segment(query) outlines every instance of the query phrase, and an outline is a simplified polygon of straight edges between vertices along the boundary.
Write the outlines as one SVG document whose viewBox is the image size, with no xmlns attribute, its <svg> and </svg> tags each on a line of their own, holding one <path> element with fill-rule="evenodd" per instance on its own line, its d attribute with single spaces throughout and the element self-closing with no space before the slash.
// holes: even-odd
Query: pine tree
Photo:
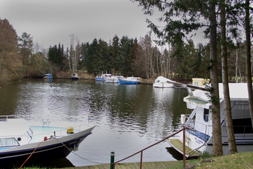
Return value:
<svg viewBox="0 0 253 169">
<path fill-rule="evenodd" d="M 22 58 L 23 65 L 28 65 L 32 54 L 33 42 L 31 35 L 26 33 L 25 31 L 20 38 L 19 36 L 19 52 Z"/>
<path fill-rule="evenodd" d="M 227 60 L 228 56 L 227 49 L 226 30 L 226 7 L 225 0 L 221 0 L 219 4 L 221 11 L 220 17 L 221 31 L 221 41 L 222 47 L 221 45 L 222 69 L 222 78 L 224 95 L 225 111 L 226 129 L 227 127 L 228 142 L 230 153 L 233 154 L 237 152 L 236 144 L 235 139 L 233 125 L 231 107 L 230 98 L 228 80 L 228 73 Z"/>
</svg>

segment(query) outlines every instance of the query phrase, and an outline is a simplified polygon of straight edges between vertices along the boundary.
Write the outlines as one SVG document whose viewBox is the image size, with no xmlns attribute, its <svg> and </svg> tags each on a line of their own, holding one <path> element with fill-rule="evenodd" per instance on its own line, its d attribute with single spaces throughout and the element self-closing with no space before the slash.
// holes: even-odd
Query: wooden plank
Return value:
<svg viewBox="0 0 253 169">
<path fill-rule="evenodd" d="M 178 139 L 168 139 L 168 140 L 172 147 L 182 154 L 183 154 L 183 143 Z M 185 146 L 185 153 L 186 153 L 185 155 L 187 158 L 190 157 L 196 157 L 200 156 L 196 151 L 192 151 L 192 149 L 187 146 Z M 191 152 L 191 155 L 189 156 L 189 153 Z"/>
<path fill-rule="evenodd" d="M 171 167 L 172 164 L 173 166 L 174 161 L 164 161 L 162 162 L 143 162 L 142 167 L 142 169 L 167 169 Z M 140 163 L 119 163 L 121 164 L 116 164 L 115 169 L 139 169 L 140 167 Z M 108 164 L 101 164 L 103 165 L 86 166 L 79 167 L 75 167 L 63 168 L 66 169 L 110 169 L 110 165 Z"/>
</svg>

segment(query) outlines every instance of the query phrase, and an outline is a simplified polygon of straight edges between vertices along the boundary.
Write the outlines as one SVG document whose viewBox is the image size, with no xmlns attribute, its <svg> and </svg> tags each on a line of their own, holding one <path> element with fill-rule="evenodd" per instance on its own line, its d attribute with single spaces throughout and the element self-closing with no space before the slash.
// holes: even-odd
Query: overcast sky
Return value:
<svg viewBox="0 0 253 169">
<path fill-rule="evenodd" d="M 19 36 L 24 32 L 30 33 L 34 41 L 47 48 L 59 43 L 69 46 L 70 42 L 70 35 L 73 34 L 78 38 L 80 42 L 91 42 L 95 38 L 100 39 L 100 38 L 108 42 L 116 35 L 120 37 L 127 36 L 130 38 L 135 38 L 144 37 L 150 29 L 147 26 L 146 19 L 148 16 L 143 14 L 142 7 L 138 7 L 138 3 L 134 3 L 129 0 L 0 0 L 0 19 L 8 19 L 10 23 L 14 28 Z M 158 15 L 151 18 L 155 21 Z"/>
</svg>

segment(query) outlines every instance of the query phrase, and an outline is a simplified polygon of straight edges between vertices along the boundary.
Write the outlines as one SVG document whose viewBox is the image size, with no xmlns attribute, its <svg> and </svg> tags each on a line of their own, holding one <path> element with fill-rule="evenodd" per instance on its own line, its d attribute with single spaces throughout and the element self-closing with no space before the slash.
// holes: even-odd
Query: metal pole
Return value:
<svg viewBox="0 0 253 169">
<path fill-rule="evenodd" d="M 185 127 L 183 130 L 183 162 L 184 164 L 183 165 L 184 169 L 185 169 L 186 166 L 185 161 Z"/>
<path fill-rule="evenodd" d="M 142 161 L 143 155 L 143 151 L 141 151 L 141 155 L 140 164 L 140 169 L 142 169 Z"/>
<path fill-rule="evenodd" d="M 110 165 L 110 169 L 114 169 L 114 164 L 115 166 L 114 161 L 115 153 L 113 152 L 111 152 L 111 156 L 110 160 L 111 158 Z"/>
</svg>

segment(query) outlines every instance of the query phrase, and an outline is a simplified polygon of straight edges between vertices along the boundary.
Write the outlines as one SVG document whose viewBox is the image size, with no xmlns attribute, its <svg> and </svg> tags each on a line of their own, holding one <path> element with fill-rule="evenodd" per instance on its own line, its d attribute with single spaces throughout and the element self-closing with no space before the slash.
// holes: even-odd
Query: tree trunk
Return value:
<svg viewBox="0 0 253 169">
<path fill-rule="evenodd" d="M 70 57 L 69 53 L 69 49 L 67 47 L 67 55 L 69 66 L 69 70 L 71 70 Z"/>
<path fill-rule="evenodd" d="M 213 143 L 213 152 L 215 156 L 219 156 L 223 155 L 222 146 L 221 134 L 220 115 L 220 110 L 219 93 L 218 80 L 217 75 L 218 77 L 217 70 L 217 42 L 216 35 L 217 37 L 216 26 L 216 13 L 215 8 L 216 2 L 215 0 L 211 0 L 209 1 L 210 5 L 209 8 L 210 14 L 209 18 L 210 24 L 210 71 L 211 87 L 212 86 L 211 92 L 212 106 L 212 123 Z"/>
<path fill-rule="evenodd" d="M 228 57 L 226 43 L 226 20 L 225 15 L 226 17 L 225 6 L 225 0 L 222 0 L 221 3 L 220 8 L 221 6 L 221 38 L 222 44 L 221 48 L 222 64 L 222 72 L 223 90 L 224 94 L 225 112 L 225 118 L 227 131 L 229 150 L 231 155 L 232 154 L 237 153 L 237 148 L 235 142 L 234 132 L 233 125 L 231 109 L 230 96 L 229 92 L 228 77 L 227 58 Z"/>
<path fill-rule="evenodd" d="M 248 88 L 249 102 L 250 108 L 251 122 L 253 128 L 253 104 L 252 87 L 252 82 L 251 65 L 251 49 L 250 32 L 250 18 L 249 9 L 250 5 L 249 4 L 249 0 L 246 0 L 246 8 L 245 6 L 246 14 L 245 20 L 246 28 L 246 64 L 247 80 Z"/>
<path fill-rule="evenodd" d="M 238 59 L 239 55 L 239 42 L 237 42 L 236 55 L 236 63 L 235 64 L 236 70 L 235 74 L 236 78 L 234 79 L 236 79 L 236 83 L 238 83 L 238 61 L 239 57 Z"/>
</svg>

